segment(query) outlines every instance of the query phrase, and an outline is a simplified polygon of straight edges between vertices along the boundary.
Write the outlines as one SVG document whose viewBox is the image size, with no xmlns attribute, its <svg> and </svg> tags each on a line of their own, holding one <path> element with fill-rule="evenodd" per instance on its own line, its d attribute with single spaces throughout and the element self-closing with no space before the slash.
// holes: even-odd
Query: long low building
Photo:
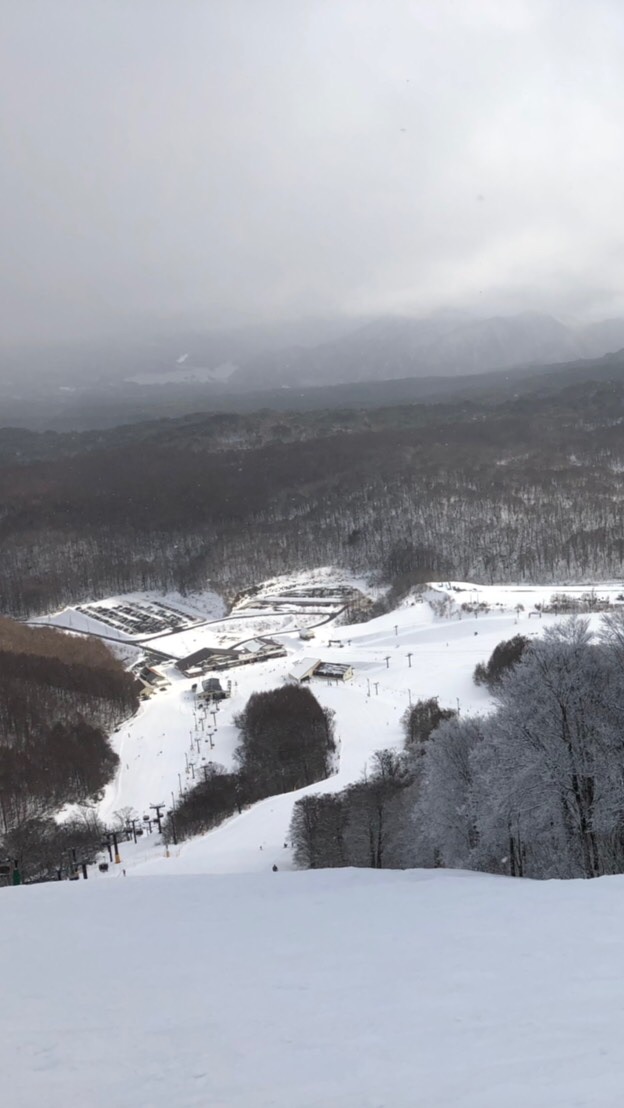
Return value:
<svg viewBox="0 0 624 1108">
<path fill-rule="evenodd" d="M 222 670 L 238 666 L 262 662 L 273 658 L 286 656 L 287 652 L 282 645 L 271 639 L 263 638 L 257 638 L 241 645 L 237 648 L 226 648 L 206 647 L 177 660 L 175 667 L 187 677 L 197 677 L 210 670 Z"/>
<path fill-rule="evenodd" d="M 313 677 L 327 680 L 344 681 L 352 679 L 355 671 L 351 665 L 331 662 L 325 662 L 321 659 L 315 658 L 304 658 L 293 663 L 289 670 L 289 677 L 298 683 L 310 681 Z"/>
<path fill-rule="evenodd" d="M 196 677 L 210 669 L 225 669 L 239 664 L 240 660 L 237 650 L 224 648 L 206 647 L 178 660 L 175 667 L 187 677 Z"/>
<path fill-rule="evenodd" d="M 283 645 L 268 637 L 259 637 L 242 644 L 237 648 L 241 656 L 241 663 L 259 661 L 277 657 L 286 657 L 287 651 Z"/>
</svg>

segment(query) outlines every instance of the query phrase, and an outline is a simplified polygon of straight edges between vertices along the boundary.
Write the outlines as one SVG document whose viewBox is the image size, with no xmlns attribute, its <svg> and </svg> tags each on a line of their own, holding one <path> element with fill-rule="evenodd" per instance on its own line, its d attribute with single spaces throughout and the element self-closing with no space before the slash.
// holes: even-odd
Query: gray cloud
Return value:
<svg viewBox="0 0 624 1108">
<path fill-rule="evenodd" d="M 215 325 L 313 313 L 419 312 L 457 303 L 513 310 L 528 307 L 592 316 L 624 311 L 624 243 L 620 215 L 624 168 L 624 6 L 616 0 L 329 0 L 6 0 L 1 12 L 0 59 L 1 224 L 0 305 L 3 340 L 63 338 L 116 329 L 141 321 Z"/>
</svg>

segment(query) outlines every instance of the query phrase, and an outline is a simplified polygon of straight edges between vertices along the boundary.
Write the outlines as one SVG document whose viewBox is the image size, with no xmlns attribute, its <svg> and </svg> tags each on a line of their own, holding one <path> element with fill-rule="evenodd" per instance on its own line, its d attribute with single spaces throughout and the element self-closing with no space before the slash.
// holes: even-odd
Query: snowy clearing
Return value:
<svg viewBox="0 0 624 1108">
<path fill-rule="evenodd" d="M 62 1108 L 80 1104 L 101 1108 L 481 1108 L 620 1108 L 624 1075 L 620 1019 L 624 989 L 624 878 L 540 883 L 442 871 L 344 871 L 70 883 L 0 890 L 0 932 L 6 952 L 0 1020 L 0 1068 L 6 1102 L 13 1108 Z"/>
</svg>

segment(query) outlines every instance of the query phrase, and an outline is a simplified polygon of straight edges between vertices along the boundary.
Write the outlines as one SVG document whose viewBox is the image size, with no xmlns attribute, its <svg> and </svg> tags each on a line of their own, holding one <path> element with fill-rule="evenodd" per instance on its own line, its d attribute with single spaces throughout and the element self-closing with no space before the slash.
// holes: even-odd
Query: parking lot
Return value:
<svg viewBox="0 0 624 1108">
<path fill-rule="evenodd" d="M 122 631 L 129 635 L 142 637 L 181 630 L 191 626 L 198 621 L 194 617 L 183 613 L 160 601 L 153 600 L 142 602 L 122 602 L 104 605 L 90 604 L 78 606 L 77 611 L 118 631 Z"/>
</svg>

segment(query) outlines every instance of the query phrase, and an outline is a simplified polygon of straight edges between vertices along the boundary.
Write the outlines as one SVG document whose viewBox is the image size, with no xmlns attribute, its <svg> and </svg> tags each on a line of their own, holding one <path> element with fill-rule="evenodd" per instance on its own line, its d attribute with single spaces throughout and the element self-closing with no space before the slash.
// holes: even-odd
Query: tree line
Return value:
<svg viewBox="0 0 624 1108">
<path fill-rule="evenodd" d="M 602 578 L 619 574 L 624 556 L 624 530 L 618 505 L 623 491 L 624 463 L 618 423 L 624 403 L 622 386 L 587 385 L 550 396 L 499 403 L 416 406 L 409 420 L 391 410 L 367 424 L 366 414 L 315 423 L 304 442 L 280 441 L 280 425 L 261 414 L 257 442 L 250 422 L 237 449 L 236 436 L 213 449 L 194 422 L 158 435 L 139 426 L 101 444 L 73 442 L 73 453 L 21 464 L 0 464 L 2 563 L 0 567 L 0 610 L 22 616 L 82 599 L 143 588 L 198 589 L 210 582 L 228 594 L 268 576 L 317 564 L 336 563 L 359 573 L 373 573 L 399 588 L 416 578 L 446 576 L 484 581 Z"/>
<path fill-rule="evenodd" d="M 49 816 L 34 816 L 17 825 L 0 837 L 0 847 L 11 868 L 16 861 L 23 882 L 30 883 L 69 878 L 79 873 L 79 866 L 83 863 L 93 865 L 102 849 L 104 827 L 91 807 L 85 805 L 70 818 L 59 822 Z M 10 872 L 4 879 L 4 883 L 9 884 L 12 876 Z"/>
<path fill-rule="evenodd" d="M 331 868 L 345 866 L 376 868 L 405 868 L 416 863 L 413 808 L 417 798 L 422 771 L 422 759 L 426 743 L 441 724 L 456 717 L 456 710 L 441 707 L 436 697 L 413 704 L 403 715 L 404 747 L 402 751 L 384 749 L 375 753 L 361 780 L 338 792 L 309 794 L 299 799 L 294 807 L 290 830 L 296 864 L 303 868 Z"/>
<path fill-rule="evenodd" d="M 418 703 L 404 718 L 406 744 L 401 752 L 380 751 L 365 779 L 339 794 L 307 796 L 296 802 L 291 830 L 297 864 L 306 867 L 351 865 L 380 867 L 437 866 L 472 869 L 519 877 L 548 878 L 593 877 L 624 872 L 624 613 L 620 611 L 604 616 L 599 633 L 592 636 L 587 619 L 575 617 L 547 630 L 541 640 L 500 644 L 486 667 L 478 667 L 477 679 L 482 682 L 484 669 L 496 706 L 486 715 L 463 716 L 432 701 Z"/>
<path fill-rule="evenodd" d="M 30 852 L 38 840 L 41 845 L 54 840 L 55 816 L 66 804 L 82 804 L 99 795 L 116 770 L 118 758 L 111 747 L 106 733 L 138 708 L 138 690 L 134 680 L 102 642 L 70 635 L 51 629 L 30 628 L 9 619 L 0 618 L 0 853 L 21 855 L 27 846 Z"/>
</svg>

